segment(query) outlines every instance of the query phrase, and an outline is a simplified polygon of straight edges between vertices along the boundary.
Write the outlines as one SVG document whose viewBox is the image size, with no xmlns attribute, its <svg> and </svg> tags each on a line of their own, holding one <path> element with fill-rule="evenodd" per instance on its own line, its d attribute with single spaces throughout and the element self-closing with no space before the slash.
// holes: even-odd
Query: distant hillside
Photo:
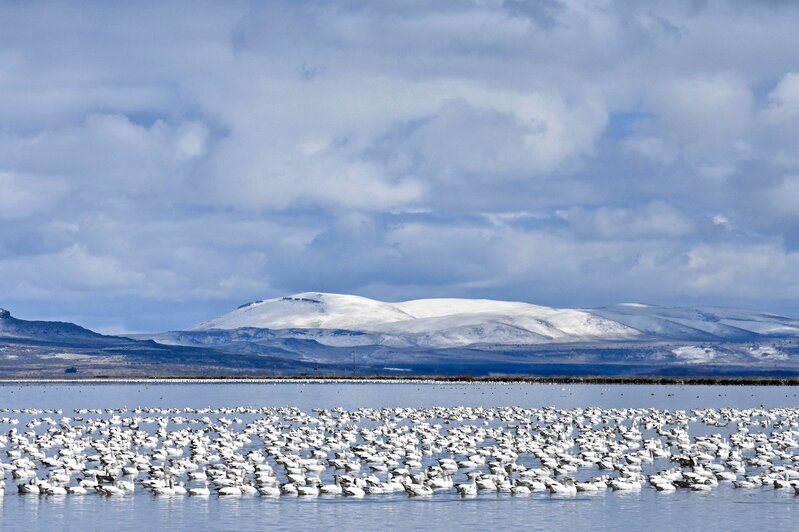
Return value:
<svg viewBox="0 0 799 532">
<path fill-rule="evenodd" d="M 0 308 L 0 339 L 33 340 L 40 342 L 51 342 L 61 344 L 65 344 L 92 342 L 118 342 L 120 338 L 105 336 L 71 323 L 65 322 L 33 321 L 27 321 L 14 318 L 9 311 Z"/>
<path fill-rule="evenodd" d="M 302 293 L 291 296 L 250 303 L 222 316 L 191 327 L 190 331 L 231 330 L 241 328 L 257 328 L 275 330 L 315 330 L 315 334 L 299 333 L 317 339 L 320 343 L 339 346 L 344 345 L 340 334 L 331 335 L 329 331 L 347 331 L 358 333 L 343 337 L 354 345 L 369 343 L 400 348 L 407 347 L 439 349 L 487 344 L 518 345 L 614 341 L 755 341 L 765 338 L 799 338 L 799 320 L 770 314 L 732 309 L 708 308 L 674 308 L 635 304 L 623 304 L 593 309 L 554 308 L 518 302 L 460 299 L 426 299 L 394 303 L 388 303 L 357 296 L 321 293 Z"/>
<path fill-rule="evenodd" d="M 88 378 L 100 376 L 111 377 L 206 376 L 224 375 L 271 374 L 291 375 L 312 372 L 317 365 L 295 360 L 290 356 L 279 357 L 268 354 L 232 354 L 227 351 L 209 348 L 159 344 L 151 340 L 102 335 L 71 323 L 21 320 L 13 317 L 9 311 L 0 308 L 0 378 Z"/>
<path fill-rule="evenodd" d="M 714 377 L 754 376 L 799 377 L 799 323 L 793 318 L 742 310 L 706 308 L 670 308 L 636 304 L 624 304 L 593 309 L 560 309 L 519 302 L 457 299 L 430 299 L 390 303 L 354 296 L 318 293 L 302 294 L 255 302 L 186 330 L 121 337 L 101 335 L 72 323 L 19 320 L 0 309 L 0 377 L 46 377 L 281 376 L 347 376 L 370 375 L 405 376 L 681 376 Z"/>
</svg>

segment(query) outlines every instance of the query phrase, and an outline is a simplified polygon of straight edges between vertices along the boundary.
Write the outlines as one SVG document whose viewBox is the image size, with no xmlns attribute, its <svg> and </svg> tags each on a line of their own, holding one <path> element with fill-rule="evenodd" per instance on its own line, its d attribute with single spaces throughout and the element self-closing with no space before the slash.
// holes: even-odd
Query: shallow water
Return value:
<svg viewBox="0 0 799 532">
<path fill-rule="evenodd" d="M 295 406 L 305 410 L 320 408 L 471 406 L 497 407 L 504 406 L 537 407 L 551 406 L 565 408 L 594 406 L 604 408 L 622 407 L 677 409 L 730 407 L 734 408 L 763 407 L 790 407 L 799 405 L 799 386 L 741 386 L 550 384 L 375 383 L 315 383 L 293 382 L 219 383 L 176 383 L 30 384 L 0 383 L 0 399 L 3 407 L 31 407 L 64 409 L 149 406 L 194 407 L 246 405 L 257 406 Z"/>
<path fill-rule="evenodd" d="M 43 497 L 17 495 L 10 477 L 0 511 L 1 529 L 50 530 L 125 530 L 174 528 L 203 530 L 298 529 L 338 527 L 367 530 L 392 528 L 487 529 L 519 527 L 526 529 L 684 529 L 793 529 L 799 517 L 799 498 L 790 490 L 756 489 L 739 491 L 725 484 L 706 494 L 682 490 L 667 495 L 647 487 L 638 493 L 610 492 L 563 498 L 537 493 L 527 497 L 492 494 L 461 500 L 454 492 L 427 499 L 409 498 L 403 494 L 371 496 L 364 499 L 283 497 L 279 499 L 253 498 L 157 498 L 144 491 L 119 499 L 95 496 Z M 223 383 L 215 384 L 0 384 L 0 406 L 7 408 L 61 408 L 67 417 L 76 408 L 148 407 L 295 406 L 307 411 L 317 408 L 469 406 L 574 407 L 650 407 L 673 410 L 713 407 L 797 407 L 799 391 L 796 387 L 753 387 L 604 385 L 379 384 Z M 0 414 L 26 420 L 25 415 Z"/>
</svg>

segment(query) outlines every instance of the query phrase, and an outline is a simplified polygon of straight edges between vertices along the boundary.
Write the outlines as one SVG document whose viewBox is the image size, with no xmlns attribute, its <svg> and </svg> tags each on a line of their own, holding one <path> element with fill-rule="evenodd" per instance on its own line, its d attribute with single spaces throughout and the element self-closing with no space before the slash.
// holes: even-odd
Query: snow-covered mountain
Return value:
<svg viewBox="0 0 799 532">
<path fill-rule="evenodd" d="M 314 330 L 313 334 L 302 332 L 327 345 L 340 345 L 346 341 L 358 346 L 367 343 L 397 347 L 417 347 L 440 348 L 482 344 L 528 345 L 541 343 L 631 339 L 638 335 L 637 331 L 624 325 L 582 310 L 553 308 L 518 302 L 460 299 L 427 299 L 390 303 L 357 296 L 321 293 L 302 293 L 291 296 L 249 303 L 221 317 L 191 327 L 192 331 L 228 330 L 246 327 L 280 330 L 285 329 Z M 364 333 L 357 336 L 330 335 L 327 331 L 343 331 Z"/>
<path fill-rule="evenodd" d="M 67 373 L 81 376 L 364 375 L 458 375 L 753 376 L 794 377 L 799 374 L 799 320 L 765 313 L 717 308 L 673 308 L 628 304 L 591 309 L 560 309 L 517 302 L 457 299 L 429 299 L 390 303 L 353 296 L 317 293 L 304 293 L 244 305 L 228 314 L 186 330 L 136 335 L 130 338 L 101 335 L 71 323 L 20 320 L 0 308 L 0 377 L 58 376 Z"/>
<path fill-rule="evenodd" d="M 799 337 L 799 320 L 770 314 L 730 309 L 706 308 L 674 308 L 635 304 L 623 304 L 593 309 L 554 308 L 518 302 L 464 299 L 424 299 L 392 303 L 357 296 L 310 292 L 250 303 L 222 316 L 199 324 L 188 330 L 193 332 L 250 328 L 280 330 L 296 337 L 313 339 L 324 345 L 344 346 L 380 345 L 392 347 L 447 348 L 489 344 L 508 345 L 644 341 L 742 341 L 764 338 Z M 342 330 L 359 334 L 341 334 Z"/>
<path fill-rule="evenodd" d="M 772 337 L 792 337 L 799 336 L 799 320 L 773 314 L 735 309 L 707 307 L 692 308 L 672 307 L 662 307 L 638 304 L 622 304 L 613 306 L 593 309 L 592 313 L 615 321 L 636 329 L 643 334 L 655 337 L 717 340 L 718 339 L 735 340 L 761 336 Z"/>
</svg>

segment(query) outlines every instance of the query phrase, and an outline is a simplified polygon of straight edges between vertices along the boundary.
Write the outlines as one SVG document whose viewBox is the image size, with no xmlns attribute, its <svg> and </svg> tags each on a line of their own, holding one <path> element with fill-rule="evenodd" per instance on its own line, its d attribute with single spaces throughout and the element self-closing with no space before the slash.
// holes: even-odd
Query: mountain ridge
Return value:
<svg viewBox="0 0 799 532">
<path fill-rule="evenodd" d="M 518 302 L 442 298 L 389 303 L 356 296 L 307 292 L 279 298 L 257 301 L 186 330 L 121 336 L 102 335 L 71 323 L 18 320 L 0 309 L 0 377 L 54 377 L 67 371 L 82 376 L 308 376 L 399 376 L 513 375 L 522 376 L 699 376 L 703 377 L 762 376 L 796 377 L 799 373 L 799 319 L 741 309 L 670 307 L 626 303 L 591 309 L 561 309 Z"/>
<path fill-rule="evenodd" d="M 338 330 L 355 331 L 374 337 L 377 343 L 399 347 L 406 345 L 431 348 L 459 347 L 483 343 L 515 345 L 532 345 L 546 343 L 602 342 L 672 340 L 713 341 L 741 341 L 746 339 L 799 337 L 799 320 L 774 314 L 718 307 L 667 307 L 629 303 L 593 308 L 556 308 L 515 301 L 447 298 L 421 299 L 392 303 L 356 296 L 315 292 L 304 292 L 299 294 L 249 303 L 221 316 L 186 329 L 193 332 L 245 328 L 278 330 L 297 329 L 327 331 Z"/>
</svg>

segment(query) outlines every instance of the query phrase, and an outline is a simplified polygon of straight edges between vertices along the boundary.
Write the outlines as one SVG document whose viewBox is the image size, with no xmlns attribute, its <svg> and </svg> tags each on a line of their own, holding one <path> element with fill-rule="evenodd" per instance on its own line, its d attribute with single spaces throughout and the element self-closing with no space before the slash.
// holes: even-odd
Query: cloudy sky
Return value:
<svg viewBox="0 0 799 532">
<path fill-rule="evenodd" d="M 334 2 L 294 1 L 281 2 L 57 2 L 3 2 L 0 6 L 0 305 L 27 319 L 66 319 L 106 332 L 162 330 L 187 326 L 251 300 L 310 290 L 353 293 L 390 300 L 437 296 L 488 297 L 566 306 L 594 306 L 624 301 L 741 306 L 799 315 L 799 5 L 791 2 L 686 2 L 521 0 Z"/>
</svg>

